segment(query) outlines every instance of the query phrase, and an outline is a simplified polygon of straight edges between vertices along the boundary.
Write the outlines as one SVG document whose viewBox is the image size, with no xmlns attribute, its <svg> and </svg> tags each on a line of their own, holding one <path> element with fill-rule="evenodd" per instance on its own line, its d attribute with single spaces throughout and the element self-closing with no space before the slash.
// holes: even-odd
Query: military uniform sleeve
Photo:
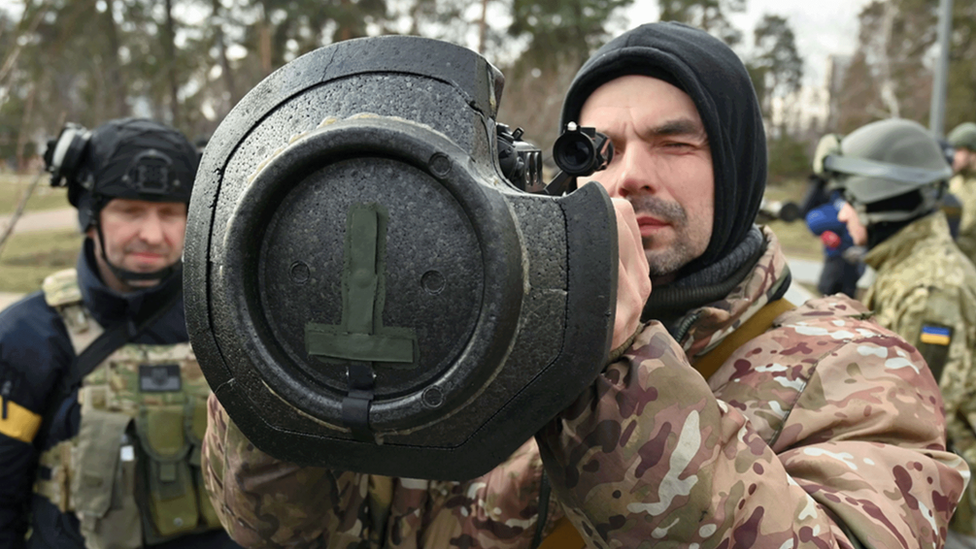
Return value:
<svg viewBox="0 0 976 549">
<path fill-rule="evenodd" d="M 48 400 L 59 379 L 64 367 L 70 363 L 73 353 L 66 342 L 67 336 L 53 312 L 45 307 L 41 295 L 34 295 L 12 306 L 0 314 L 0 547 L 18 548 L 23 546 L 28 523 L 28 510 L 37 463 L 36 437 L 48 405 Z"/>
<path fill-rule="evenodd" d="M 246 547 L 353 547 L 394 548 L 428 548 L 471 547 L 507 549 L 528 548 L 536 531 L 542 464 L 534 441 L 529 441 L 506 462 L 484 476 L 468 482 L 433 481 L 383 477 L 295 465 L 275 459 L 252 446 L 212 395 L 209 401 L 209 423 L 203 450 L 205 484 L 223 524 L 234 540 Z M 542 533 L 548 533 L 561 515 L 554 502 Z"/>
<path fill-rule="evenodd" d="M 962 213 L 959 226 L 959 233 L 956 242 L 961 251 L 972 261 L 976 260 L 976 195 L 973 191 L 976 184 L 966 181 L 961 175 L 953 178 L 950 191 L 958 197 L 962 203 Z"/>
<path fill-rule="evenodd" d="M 833 231 L 839 234 L 846 230 L 846 225 L 837 219 L 838 210 L 833 204 L 828 203 L 811 210 L 805 217 L 805 220 L 809 230 L 814 234 L 818 236 L 826 231 Z"/>
<path fill-rule="evenodd" d="M 609 366 L 594 385 L 537 436 L 546 467 L 573 523 L 594 547 L 637 547 L 647 540 L 660 540 L 673 547 L 938 547 L 965 480 L 965 465 L 945 450 L 938 390 L 930 376 L 925 378 L 918 353 L 892 336 L 865 333 L 864 338 L 841 340 L 827 336 L 819 347 L 784 343 L 774 350 L 740 349 L 729 359 L 734 369 L 728 378 L 731 398 L 720 401 L 702 377 L 691 367 L 683 351 L 658 322 L 649 324 L 623 359 Z M 753 371 L 773 381 L 753 388 L 739 381 Z"/>
<path fill-rule="evenodd" d="M 953 284 L 949 281 L 943 288 L 927 287 L 915 287 L 893 296 L 891 301 L 877 304 L 879 320 L 883 326 L 901 335 L 915 346 L 940 382 L 944 402 L 949 440 L 971 465 L 976 465 L 976 380 L 973 374 L 973 360 L 972 349 L 976 348 L 976 299 L 962 291 L 963 284 Z M 970 448 L 968 457 L 962 448 Z"/>
<path fill-rule="evenodd" d="M 973 350 L 976 346 L 976 299 L 964 291 L 966 284 L 949 282 L 944 288 L 916 288 L 900 300 L 895 330 L 915 345 L 939 380 L 943 398 L 950 448 L 964 458 L 971 469 L 976 467 L 976 374 L 973 370 Z M 963 501 L 953 518 L 953 529 L 971 536 L 976 535 L 976 485 L 970 483 Z"/>
</svg>

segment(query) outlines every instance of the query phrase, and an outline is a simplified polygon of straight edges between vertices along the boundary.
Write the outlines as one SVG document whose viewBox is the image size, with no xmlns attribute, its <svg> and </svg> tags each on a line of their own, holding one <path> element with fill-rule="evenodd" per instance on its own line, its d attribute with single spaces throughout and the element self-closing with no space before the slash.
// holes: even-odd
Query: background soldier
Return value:
<svg viewBox="0 0 976 549">
<path fill-rule="evenodd" d="M 949 189 L 952 194 L 958 197 L 962 205 L 962 212 L 957 243 L 959 247 L 970 260 L 976 262 L 976 124 L 968 122 L 959 125 L 951 131 L 946 141 L 955 149 L 952 166 L 956 175 L 951 179 Z"/>
<path fill-rule="evenodd" d="M 148 119 L 113 120 L 92 131 L 69 124 L 44 156 L 55 186 L 67 184 L 69 201 L 78 209 L 80 227 L 87 237 L 75 269 L 58 272 L 45 279 L 42 289 L 0 313 L 0 387 L 3 413 L 0 422 L 0 547 L 24 547 L 29 515 L 31 532 L 27 547 L 236 547 L 221 529 L 200 481 L 199 444 L 205 429 L 205 403 L 209 390 L 187 342 L 181 290 L 181 262 L 187 207 L 198 161 L 196 149 L 176 130 Z"/>
<path fill-rule="evenodd" d="M 973 350 L 976 346 L 976 270 L 952 241 L 944 213 L 939 210 L 939 199 L 950 174 L 938 143 L 925 128 L 914 122 L 905 120 L 886 120 L 866 125 L 847 136 L 841 143 L 841 149 L 826 161 L 836 183 L 844 189 L 847 202 L 838 216 L 847 224 L 856 244 L 868 247 L 865 262 L 877 271 L 877 276 L 862 301 L 874 311 L 882 325 L 900 334 L 917 347 L 940 383 L 945 402 L 949 440 L 952 448 L 963 456 L 971 466 L 976 465 L 976 440 L 970 419 L 976 411 L 976 378 L 973 371 Z M 976 522 L 973 484 L 953 518 L 952 533 L 947 547 L 976 547 Z"/>
</svg>

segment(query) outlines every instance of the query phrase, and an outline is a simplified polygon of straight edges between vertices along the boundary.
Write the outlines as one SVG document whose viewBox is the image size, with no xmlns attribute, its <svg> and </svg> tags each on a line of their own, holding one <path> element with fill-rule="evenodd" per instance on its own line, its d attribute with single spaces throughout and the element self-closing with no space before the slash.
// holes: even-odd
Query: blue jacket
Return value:
<svg viewBox="0 0 976 549">
<path fill-rule="evenodd" d="M 43 422 L 31 444 L 0 432 L 0 548 L 85 547 L 74 513 L 61 513 L 50 501 L 33 493 L 33 482 L 37 474 L 37 458 L 41 452 L 78 434 L 79 410 L 76 393 L 56 403 L 61 394 L 60 384 L 75 356 L 66 327 L 57 311 L 48 306 L 42 293 L 36 291 L 0 313 L 0 396 L 5 410 L 13 403 L 43 417 L 52 410 L 56 410 L 51 420 Z M 92 241 L 87 239 L 77 262 L 78 281 L 85 306 L 102 326 L 110 326 L 137 314 L 147 296 L 160 290 L 161 286 L 123 295 L 107 287 L 97 274 Z M 181 301 L 132 342 L 165 345 L 188 341 L 183 307 Z M 194 536 L 187 536 L 156 547 L 237 547 L 223 531 L 216 531 Z M 23 540 L 29 520 L 34 527 L 29 545 Z M 180 276 L 174 276 L 166 284 L 181 284 Z"/>
<path fill-rule="evenodd" d="M 836 190 L 831 196 L 831 200 L 817 207 L 811 209 L 806 216 L 806 222 L 809 230 L 818 236 L 827 231 L 831 231 L 837 234 L 841 240 L 841 244 L 835 248 L 828 248 L 825 244 L 824 249 L 824 257 L 834 257 L 839 256 L 847 249 L 853 246 L 853 241 L 844 222 L 839 221 L 837 216 L 845 201 Z"/>
</svg>

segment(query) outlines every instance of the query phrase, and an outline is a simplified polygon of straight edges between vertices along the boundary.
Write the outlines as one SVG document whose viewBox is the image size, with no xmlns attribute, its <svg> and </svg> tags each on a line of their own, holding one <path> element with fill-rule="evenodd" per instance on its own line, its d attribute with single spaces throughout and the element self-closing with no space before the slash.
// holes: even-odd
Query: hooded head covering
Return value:
<svg viewBox="0 0 976 549">
<path fill-rule="evenodd" d="M 564 102 L 560 127 L 571 121 L 577 121 L 584 102 L 597 88 L 613 79 L 627 75 L 643 75 L 663 80 L 677 87 L 690 96 L 696 106 L 709 139 L 714 173 L 715 207 L 711 239 L 704 253 L 683 268 L 679 276 L 686 276 L 702 270 L 729 256 L 746 238 L 752 229 L 765 187 L 767 171 L 766 144 L 761 112 L 751 80 L 742 62 L 727 45 L 703 31 L 681 24 L 668 22 L 642 25 L 616 38 L 597 51 L 577 73 Z"/>
</svg>

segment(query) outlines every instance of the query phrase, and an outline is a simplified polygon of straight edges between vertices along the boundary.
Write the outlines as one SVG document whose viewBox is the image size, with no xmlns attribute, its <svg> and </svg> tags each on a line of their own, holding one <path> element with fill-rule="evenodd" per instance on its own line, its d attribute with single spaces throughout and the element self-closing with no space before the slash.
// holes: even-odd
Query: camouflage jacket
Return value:
<svg viewBox="0 0 976 549">
<path fill-rule="evenodd" d="M 959 247 L 970 261 L 976 262 L 976 174 L 957 174 L 950 182 L 950 192 L 958 198 L 962 206 L 962 213 L 959 225 L 959 233 L 956 240 Z"/>
<path fill-rule="evenodd" d="M 938 547 L 969 474 L 963 460 L 946 451 L 939 390 L 914 347 L 865 319 L 864 307 L 843 297 L 820 300 L 779 316 L 772 329 L 739 348 L 707 382 L 690 364 L 763 307 L 786 272 L 785 260 L 772 233 L 765 231 L 769 246 L 752 273 L 724 300 L 688 313 L 696 319 L 679 344 L 657 321 L 647 324 L 621 359 L 610 365 L 586 392 L 537 435 L 540 452 L 561 506 L 592 547 L 650 547 L 656 539 L 674 547 L 858 547 L 858 541 L 869 547 Z M 369 476 L 293 466 L 273 459 L 250 445 L 211 397 L 211 424 L 203 448 L 208 486 L 226 527 L 241 544 L 256 547 L 350 547 L 368 538 L 372 547 L 398 548 L 431 547 L 530 547 L 538 509 L 539 454 L 531 440 L 507 462 L 484 477 L 463 484 L 394 479 L 382 490 L 373 490 Z M 372 505 L 370 493 L 378 491 L 393 499 L 391 504 Z"/>
<path fill-rule="evenodd" d="M 878 274 L 864 298 L 864 303 L 876 312 L 878 322 L 883 326 L 898 333 L 918 348 L 933 370 L 942 372 L 940 381 L 945 407 L 949 445 L 966 460 L 971 467 L 976 467 L 976 377 L 972 352 L 976 347 L 976 268 L 965 258 L 952 241 L 943 214 L 937 213 L 914 222 L 872 249 L 864 259 Z M 976 535 L 976 491 L 971 484 L 966 497 L 953 519 L 953 528 L 969 535 Z"/>
</svg>

